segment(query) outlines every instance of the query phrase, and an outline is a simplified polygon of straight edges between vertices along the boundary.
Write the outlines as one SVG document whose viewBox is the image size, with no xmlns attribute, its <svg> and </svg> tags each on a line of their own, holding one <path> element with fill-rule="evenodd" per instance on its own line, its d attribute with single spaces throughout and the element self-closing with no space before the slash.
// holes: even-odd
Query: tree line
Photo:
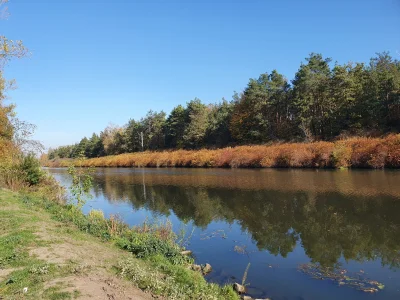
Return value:
<svg viewBox="0 0 400 300">
<path fill-rule="evenodd" d="M 301 141 L 332 140 L 339 136 L 372 134 L 379 135 L 389 132 L 398 132 L 400 128 L 400 61 L 383 52 L 378 54 L 367 63 L 332 64 L 332 59 L 324 58 L 321 54 L 311 53 L 305 62 L 301 64 L 293 80 L 289 81 L 275 69 L 270 73 L 263 73 L 258 78 L 250 79 L 243 92 L 234 94 L 230 102 L 224 99 L 218 103 L 206 105 L 196 98 L 188 102 L 185 107 L 181 105 L 176 106 L 167 117 L 164 111 L 158 112 L 150 110 L 147 115 L 139 120 L 130 119 L 125 126 L 108 125 L 99 135 L 95 133 L 89 138 L 85 137 L 76 145 L 62 146 L 48 151 L 49 159 L 60 158 L 74 158 L 83 155 L 87 157 L 96 157 L 149 150 L 217 148 L 228 146 L 248 144 L 261 144 L 277 141 Z"/>
</svg>

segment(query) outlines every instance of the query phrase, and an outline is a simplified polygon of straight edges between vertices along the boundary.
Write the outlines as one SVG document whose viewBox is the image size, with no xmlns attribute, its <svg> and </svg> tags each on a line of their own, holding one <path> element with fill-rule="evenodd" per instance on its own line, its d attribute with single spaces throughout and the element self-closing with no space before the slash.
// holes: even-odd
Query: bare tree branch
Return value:
<svg viewBox="0 0 400 300">
<path fill-rule="evenodd" d="M 24 46 L 22 41 L 18 40 L 16 41 L 10 40 L 4 36 L 0 36 L 0 71 L 5 66 L 7 62 L 13 58 L 21 58 L 25 56 L 29 53 L 27 48 Z"/>
<path fill-rule="evenodd" d="M 32 152 L 37 153 L 41 153 L 44 151 L 44 147 L 39 141 L 33 140 L 31 138 L 37 126 L 26 121 L 22 121 L 15 117 L 13 117 L 11 121 L 13 126 L 14 131 L 14 135 L 13 139 L 14 143 L 18 149 L 24 153 L 30 153 Z"/>
<path fill-rule="evenodd" d="M 8 7 L 4 5 L 9 1 L 7 0 L 0 0 L 0 19 L 7 19 L 9 15 L 8 11 Z"/>
</svg>

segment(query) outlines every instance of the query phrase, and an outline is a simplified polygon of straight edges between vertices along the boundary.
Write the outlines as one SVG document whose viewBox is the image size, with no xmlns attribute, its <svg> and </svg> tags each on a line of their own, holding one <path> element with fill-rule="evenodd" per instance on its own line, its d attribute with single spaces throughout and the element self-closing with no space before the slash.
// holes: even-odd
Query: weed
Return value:
<svg viewBox="0 0 400 300">
<path fill-rule="evenodd" d="M 39 275 L 48 274 L 49 272 L 50 265 L 49 264 L 45 264 L 43 265 L 34 265 L 29 269 L 29 273 L 33 274 L 34 275 Z"/>
<path fill-rule="evenodd" d="M 43 296 L 44 297 L 51 300 L 64 300 L 76 298 L 76 296 L 71 294 L 70 292 L 62 291 L 61 292 L 62 287 L 60 286 L 56 286 L 48 288 L 44 291 Z"/>
<path fill-rule="evenodd" d="M 242 280 L 242 286 L 250 285 L 249 284 L 248 282 L 246 285 L 246 282 L 248 274 L 249 269 L 251 264 L 249 262 L 248 264 L 243 275 Z"/>
</svg>

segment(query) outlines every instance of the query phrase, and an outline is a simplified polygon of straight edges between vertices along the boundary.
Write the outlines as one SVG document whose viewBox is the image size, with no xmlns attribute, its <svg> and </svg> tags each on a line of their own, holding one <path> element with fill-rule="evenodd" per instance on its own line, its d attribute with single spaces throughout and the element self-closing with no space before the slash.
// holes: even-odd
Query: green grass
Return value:
<svg viewBox="0 0 400 300">
<path fill-rule="evenodd" d="M 74 292 L 61 291 L 64 287 L 63 285 L 59 285 L 57 286 L 51 287 L 45 290 L 42 296 L 50 300 L 64 300 L 75 299 L 79 297 L 80 295 L 79 291 L 75 290 Z"/>
<path fill-rule="evenodd" d="M 90 266 L 83 266 L 71 261 L 61 266 L 54 264 L 29 256 L 29 249 L 51 244 L 52 248 L 68 239 L 93 243 L 107 244 L 111 251 L 121 252 L 119 261 L 114 262 L 114 276 L 122 276 L 126 278 L 139 288 L 170 299 L 240 299 L 230 286 L 221 287 L 215 284 L 209 284 L 200 273 L 190 270 L 191 258 L 180 254 L 182 248 L 175 243 L 176 237 L 173 233 L 170 224 L 151 224 L 147 223 L 135 228 L 130 228 L 121 221 L 106 219 L 100 212 L 93 212 L 87 216 L 75 207 L 70 205 L 61 205 L 50 201 L 43 197 L 39 197 L 28 194 L 22 195 L 0 189 L 0 217 L 2 221 L 0 225 L 0 268 L 15 268 L 0 284 L 0 295 L 7 299 L 76 299 L 79 295 L 79 291 L 70 292 L 63 290 L 63 286 L 59 285 L 45 288 L 45 283 L 55 278 L 64 278 L 73 274 L 84 274 L 90 271 Z M 43 241 L 35 233 L 42 224 L 51 224 L 48 229 L 55 233 L 56 238 L 50 241 Z M 29 287 L 27 294 L 22 294 L 25 287 Z"/>
<path fill-rule="evenodd" d="M 0 269 L 12 270 L 4 280 L 0 282 L 0 295 L 8 299 L 21 299 L 24 288 L 28 287 L 29 294 L 24 295 L 24 299 L 37 299 L 39 291 L 42 289 L 44 280 L 53 277 L 57 271 L 54 266 L 49 266 L 43 261 L 29 255 L 29 249 L 42 246 L 45 244 L 38 236 L 34 234 L 35 226 L 41 219 L 37 216 L 33 215 L 31 211 L 23 209 L 21 203 L 21 198 L 12 193 L 0 190 L 0 203 L 1 207 L 0 214 L 1 223 L 0 228 Z M 20 206 L 22 209 L 15 209 Z"/>
<path fill-rule="evenodd" d="M 164 257 L 160 255 L 155 255 L 143 261 L 138 260 L 133 258 L 129 258 L 121 261 L 117 267 L 118 272 L 133 282 L 139 287 L 144 290 L 148 290 L 157 295 L 168 296 L 169 299 L 240 299 L 230 286 L 221 287 L 216 284 L 207 283 L 201 274 L 190 270 L 184 266 L 180 265 L 173 265 Z"/>
<path fill-rule="evenodd" d="M 1 221 L 0 226 L 0 269 L 11 271 L 0 283 L 0 299 L 37 299 L 73 299 L 74 295 L 70 293 L 62 292 L 47 292 L 42 294 L 45 282 L 49 281 L 54 278 L 66 276 L 73 273 L 74 269 L 73 265 L 59 266 L 45 262 L 29 255 L 29 250 L 39 247 L 43 247 L 49 243 L 41 240 L 38 235 L 34 234 L 40 223 L 46 220 L 46 215 L 43 217 L 35 214 L 39 209 L 32 210 L 24 204 L 25 198 L 4 190 L 0 190 L 0 217 Z M 28 288 L 27 293 L 23 293 L 24 288 Z"/>
</svg>

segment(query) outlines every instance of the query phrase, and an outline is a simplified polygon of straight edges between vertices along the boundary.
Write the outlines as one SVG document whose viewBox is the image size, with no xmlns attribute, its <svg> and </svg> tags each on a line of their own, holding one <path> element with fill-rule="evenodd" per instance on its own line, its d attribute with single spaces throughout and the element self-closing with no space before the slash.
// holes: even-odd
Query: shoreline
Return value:
<svg viewBox="0 0 400 300">
<path fill-rule="evenodd" d="M 144 152 L 126 153 L 117 155 L 94 158 L 88 158 L 79 163 L 84 167 L 108 167 L 139 168 L 143 167 L 152 168 L 244 168 L 293 168 L 316 169 L 338 169 L 342 168 L 361 169 L 400 169 L 400 134 L 393 134 L 382 138 L 352 138 L 331 142 L 291 143 L 229 147 L 213 150 L 206 149 L 198 150 L 176 150 L 153 152 Z M 49 167 L 68 167 L 75 159 L 65 159 L 42 160 L 42 166 Z"/>
<path fill-rule="evenodd" d="M 94 210 L 86 215 L 73 205 L 66 205 L 54 202 L 32 193 L 18 193 L 0 188 L 0 200 L 3 225 L 0 229 L 0 256 L 8 257 L 10 253 L 18 251 L 19 255 L 2 262 L 0 270 L 0 295 L 6 297 L 18 294 L 37 299 L 53 299 L 57 296 L 66 299 L 93 297 L 97 299 L 106 299 L 111 295 L 117 299 L 129 299 L 133 295 L 136 299 L 145 300 L 174 295 L 180 299 L 200 298 L 206 296 L 217 299 L 240 299 L 231 286 L 222 286 L 206 282 L 204 275 L 204 268 L 193 264 L 194 260 L 186 254 L 183 247 L 175 242 L 175 236 L 169 223 L 161 224 L 145 223 L 132 228 L 114 217 L 105 218 L 102 211 Z M 195 271 L 194 266 L 200 267 L 201 271 Z M 3 243 L 11 240 L 17 243 Z M 34 280 L 38 275 L 42 280 Z"/>
</svg>

